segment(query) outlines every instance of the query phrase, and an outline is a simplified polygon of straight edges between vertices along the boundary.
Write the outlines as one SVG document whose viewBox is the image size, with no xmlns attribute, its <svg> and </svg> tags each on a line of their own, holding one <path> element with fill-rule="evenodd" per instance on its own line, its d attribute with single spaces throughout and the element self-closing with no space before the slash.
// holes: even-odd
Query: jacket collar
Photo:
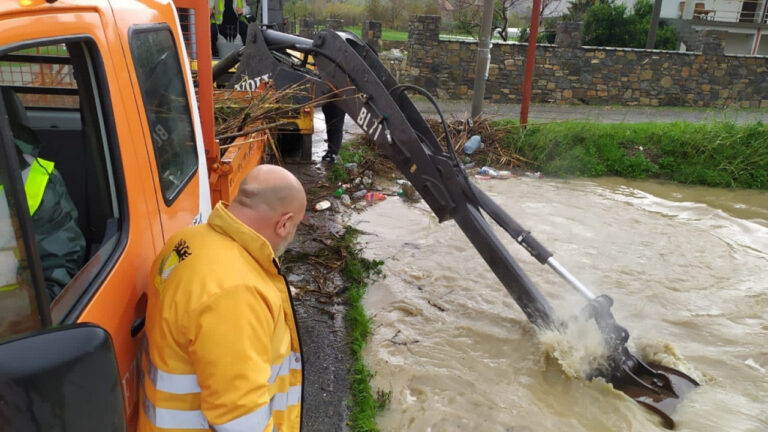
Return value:
<svg viewBox="0 0 768 432">
<path fill-rule="evenodd" d="M 251 256 L 265 268 L 272 267 L 268 264 L 277 262 L 276 258 L 269 242 L 262 236 L 247 226 L 228 211 L 226 204 L 219 202 L 211 213 L 208 219 L 208 225 L 216 231 L 221 233 L 231 238 L 247 251 Z"/>
</svg>

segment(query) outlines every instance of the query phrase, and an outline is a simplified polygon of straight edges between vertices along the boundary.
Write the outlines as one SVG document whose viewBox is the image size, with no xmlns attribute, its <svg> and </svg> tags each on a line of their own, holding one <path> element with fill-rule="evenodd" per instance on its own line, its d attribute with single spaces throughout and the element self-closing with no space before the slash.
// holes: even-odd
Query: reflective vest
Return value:
<svg viewBox="0 0 768 432">
<path fill-rule="evenodd" d="M 302 357 L 288 287 L 269 242 L 234 217 L 220 202 L 212 212 L 206 224 L 186 228 L 170 238 L 153 264 L 151 271 L 152 285 L 149 290 L 146 320 L 147 343 L 141 355 L 142 374 L 139 431 L 189 430 L 230 432 L 263 431 L 298 432 L 300 427 L 302 387 Z"/>
<path fill-rule="evenodd" d="M 214 0 L 212 5 L 209 1 L 209 6 L 212 10 L 212 14 L 210 22 L 218 25 L 223 22 L 223 16 L 225 7 L 224 0 Z M 233 7 L 235 8 L 239 8 L 245 11 L 246 8 L 243 0 L 234 0 Z M 244 13 L 238 18 L 245 23 L 247 23 L 246 14 Z"/>
<path fill-rule="evenodd" d="M 22 171 L 22 177 L 30 215 L 34 215 L 41 204 L 50 176 L 54 169 L 54 162 L 39 158 L 35 158 L 25 154 L 24 157 L 30 165 Z M 0 279 L 0 291 L 6 291 L 14 289 L 18 287 L 17 283 L 3 284 Z M 11 247 L 15 248 L 15 244 L 11 245 L 0 245 L 0 249 Z M 2 253 L 3 259 L 11 259 L 9 253 Z M 2 185 L 0 185 L 0 199 L 6 199 L 1 196 L 4 190 Z M 16 259 L 14 254 L 13 259 Z"/>
<path fill-rule="evenodd" d="M 211 23 L 217 24 L 221 24 L 223 20 L 224 6 L 224 0 L 213 0 L 212 10 Z"/>
</svg>

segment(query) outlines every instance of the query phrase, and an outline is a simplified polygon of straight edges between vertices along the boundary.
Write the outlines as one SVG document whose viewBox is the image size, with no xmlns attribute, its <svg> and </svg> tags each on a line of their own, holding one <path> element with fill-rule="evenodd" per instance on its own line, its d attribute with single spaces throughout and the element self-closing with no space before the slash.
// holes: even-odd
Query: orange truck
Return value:
<svg viewBox="0 0 768 432">
<path fill-rule="evenodd" d="M 0 431 L 133 431 L 136 427 L 140 387 L 138 357 L 141 341 L 151 261 L 169 236 L 182 227 L 203 222 L 215 201 L 230 199 L 243 175 L 262 160 L 266 131 L 247 134 L 222 154 L 214 137 L 213 97 L 208 5 L 206 0 L 149 1 L 145 0 L 0 0 L 0 85 L 3 101 L 0 105 L 0 283 Z M 20 167 L 25 155 L 16 144 L 21 137 L 33 145 L 36 158 L 50 162 L 46 182 L 60 176 L 66 186 L 66 197 L 77 209 L 77 225 L 84 241 L 79 269 L 52 299 L 42 275 L 41 244 L 37 204 L 30 198 L 37 180 Z M 192 74 L 191 61 L 197 63 L 197 74 Z"/>
</svg>

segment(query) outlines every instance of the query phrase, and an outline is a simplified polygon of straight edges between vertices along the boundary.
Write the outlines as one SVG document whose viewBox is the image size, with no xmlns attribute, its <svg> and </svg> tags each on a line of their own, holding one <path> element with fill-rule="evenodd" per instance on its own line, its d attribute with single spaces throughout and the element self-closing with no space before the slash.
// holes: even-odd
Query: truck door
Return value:
<svg viewBox="0 0 768 432">
<path fill-rule="evenodd" d="M 139 386 L 137 357 L 145 308 L 149 269 L 157 249 L 163 242 L 151 168 L 148 161 L 143 133 L 136 130 L 136 103 L 110 7 L 102 2 L 83 0 L 76 3 L 44 3 L 36 13 L 0 16 L 0 85 L 3 106 L 9 114 L 0 118 L 0 126 L 11 134 L 4 142 L 17 160 L 31 170 L 21 173 L 28 198 L 35 197 L 35 184 L 44 186 L 36 210 L 29 206 L 34 241 L 38 248 L 45 295 L 37 298 L 38 313 L 48 312 L 51 321 L 24 330 L 41 329 L 50 325 L 59 327 L 81 322 L 94 323 L 106 330 L 115 346 L 120 383 L 124 397 L 123 411 L 131 429 L 136 419 Z M 29 316 L 24 302 L 10 294 L 0 302 L 9 311 L 19 307 L 21 316 Z M 3 311 L 0 315 L 0 326 L 17 327 L 16 321 Z M 8 263 L 5 279 L 11 281 L 18 266 Z M 0 339 L 22 334 L 0 331 Z M 71 430 L 113 430 L 105 428 L 76 428 Z M 17 430 L 0 424 L 0 430 Z M 54 428 L 44 428 L 40 430 L 67 430 Z"/>
<path fill-rule="evenodd" d="M 40 255 L 48 246 L 39 244 L 33 219 L 41 205 L 32 193 L 43 172 L 22 165 L 26 160 L 25 155 L 19 153 L 14 132 L 10 129 L 4 104 L 0 104 L 0 173 L 0 360 L 0 430 L 20 432 L 33 431 L 72 431 L 81 430 L 126 431 L 122 393 L 114 349 L 108 332 L 96 325 L 73 324 L 52 328 L 48 282 L 44 276 L 45 265 Z M 41 169 L 46 164 L 38 160 L 34 162 Z"/>
</svg>

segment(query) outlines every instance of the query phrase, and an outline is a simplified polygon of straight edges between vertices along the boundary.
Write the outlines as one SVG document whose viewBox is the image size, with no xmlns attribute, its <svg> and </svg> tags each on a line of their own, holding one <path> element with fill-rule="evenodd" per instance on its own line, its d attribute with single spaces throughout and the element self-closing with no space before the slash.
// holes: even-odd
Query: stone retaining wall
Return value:
<svg viewBox="0 0 768 432">
<path fill-rule="evenodd" d="M 737 106 L 744 108 L 768 108 L 768 57 L 723 55 L 725 32 L 711 31 L 701 33 L 702 52 L 695 53 L 652 50 L 580 47 L 581 29 L 579 23 L 562 23 L 558 31 L 557 45 L 537 45 L 532 97 L 533 102 L 636 105 L 657 106 L 661 105 L 711 107 Z M 440 18 L 436 16 L 415 16 L 410 22 L 406 64 L 396 71 L 401 79 L 421 86 L 441 97 L 456 98 L 472 98 L 477 42 L 441 41 L 439 37 Z M 485 99 L 500 103 L 519 103 L 527 48 L 526 43 L 494 43 L 491 52 L 491 61 Z"/>
</svg>

